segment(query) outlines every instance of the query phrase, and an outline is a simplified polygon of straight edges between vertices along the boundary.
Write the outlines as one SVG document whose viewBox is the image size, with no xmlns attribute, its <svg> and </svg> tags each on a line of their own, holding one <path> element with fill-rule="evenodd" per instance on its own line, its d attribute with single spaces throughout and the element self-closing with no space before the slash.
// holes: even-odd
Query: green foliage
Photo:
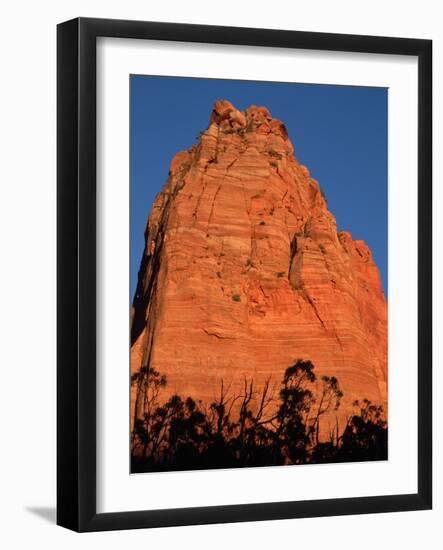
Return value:
<svg viewBox="0 0 443 550">
<path fill-rule="evenodd" d="M 233 294 L 232 296 L 232 300 L 236 302 L 240 302 L 241 300 L 241 296 L 238 294 Z"/>
</svg>

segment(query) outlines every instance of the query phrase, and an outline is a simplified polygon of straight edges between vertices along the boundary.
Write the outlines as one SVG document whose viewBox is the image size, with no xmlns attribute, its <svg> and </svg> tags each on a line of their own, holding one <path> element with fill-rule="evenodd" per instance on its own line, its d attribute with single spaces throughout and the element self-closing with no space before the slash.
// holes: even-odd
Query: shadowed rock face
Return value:
<svg viewBox="0 0 443 550">
<path fill-rule="evenodd" d="M 168 180 L 154 202 L 146 227 L 146 240 L 133 307 L 131 369 L 134 374 L 143 366 L 153 367 L 169 378 L 167 390 L 207 402 L 215 397 L 222 379 L 234 389 L 239 388 L 245 378 L 254 378 L 257 388 L 269 377 L 278 384 L 286 368 L 299 358 L 312 360 L 317 375 L 337 376 L 344 394 L 337 418 L 341 425 L 353 410 L 352 401 L 365 398 L 387 406 L 387 306 L 378 270 L 365 243 L 344 232 L 337 232 L 336 222 L 317 183 L 296 159 L 284 123 L 273 118 L 265 107 L 250 106 L 245 112 L 238 111 L 227 101 L 216 101 L 208 128 L 201 136 L 199 144 L 177 154 L 172 161 Z M 143 395 L 133 386 L 131 400 L 131 420 L 143 413 Z"/>
</svg>

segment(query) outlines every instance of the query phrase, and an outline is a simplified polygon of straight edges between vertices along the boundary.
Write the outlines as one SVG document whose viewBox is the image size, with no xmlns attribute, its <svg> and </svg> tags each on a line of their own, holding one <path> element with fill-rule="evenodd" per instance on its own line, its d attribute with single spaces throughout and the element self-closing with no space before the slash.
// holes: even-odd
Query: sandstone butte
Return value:
<svg viewBox="0 0 443 550">
<path fill-rule="evenodd" d="M 201 135 L 198 144 L 176 154 L 171 163 L 169 177 L 153 204 L 145 232 L 145 245 L 132 312 L 131 341 L 131 371 L 136 374 L 142 366 L 153 367 L 168 378 L 164 396 L 175 392 L 210 404 L 218 394 L 221 380 L 235 392 L 241 388 L 245 378 L 253 379 L 258 389 L 269 377 L 278 387 L 285 369 L 299 358 L 312 360 L 317 376 L 336 376 L 344 393 L 340 409 L 320 427 L 322 433 L 331 433 L 331 425 L 342 425 L 355 410 L 354 400 L 366 398 L 387 407 L 387 306 L 378 269 L 366 244 L 345 231 L 339 231 L 318 183 L 310 175 L 308 169 L 297 161 L 284 124 L 271 116 L 267 108 L 254 106 L 241 113 L 229 101 L 216 101 L 211 115 L 209 126 Z M 143 414 L 143 396 L 134 384 L 131 393 L 131 423 Z"/>
</svg>

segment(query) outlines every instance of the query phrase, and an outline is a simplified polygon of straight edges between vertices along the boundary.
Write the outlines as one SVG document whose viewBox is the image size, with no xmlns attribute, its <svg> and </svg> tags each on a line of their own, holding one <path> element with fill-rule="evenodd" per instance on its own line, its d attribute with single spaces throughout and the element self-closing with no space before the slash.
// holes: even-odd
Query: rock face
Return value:
<svg viewBox="0 0 443 550">
<path fill-rule="evenodd" d="M 252 377 L 259 387 L 269 378 L 278 384 L 286 368 L 299 358 L 312 360 L 317 375 L 336 376 L 345 395 L 338 413 L 341 425 L 354 409 L 351 402 L 365 397 L 378 404 L 387 404 L 387 306 L 378 271 L 367 245 L 346 232 L 337 232 L 336 222 L 318 184 L 296 159 L 284 123 L 273 118 L 265 107 L 250 106 L 245 112 L 237 111 L 229 101 L 216 101 L 208 126 L 195 147 L 178 153 L 171 162 L 168 180 L 154 202 L 145 231 L 146 242 L 133 306 L 131 368 L 134 374 L 147 365 L 168 376 L 168 390 L 208 402 L 214 399 L 222 379 L 233 387 Z M 142 391 L 133 386 L 131 398 L 131 420 L 143 414 Z"/>
</svg>

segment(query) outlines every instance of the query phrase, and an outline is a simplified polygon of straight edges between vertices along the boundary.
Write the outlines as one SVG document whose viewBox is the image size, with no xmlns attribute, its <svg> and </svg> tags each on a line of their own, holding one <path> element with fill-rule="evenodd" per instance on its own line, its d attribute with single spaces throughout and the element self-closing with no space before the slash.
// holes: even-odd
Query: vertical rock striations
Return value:
<svg viewBox="0 0 443 550">
<path fill-rule="evenodd" d="M 208 126 L 195 147 L 178 153 L 172 160 L 168 180 L 154 202 L 145 231 L 146 242 L 133 306 L 131 368 L 135 374 L 143 367 L 152 367 L 168 377 L 168 390 L 208 402 L 215 397 L 222 379 L 233 387 L 252 377 L 259 386 L 269 377 L 278 384 L 284 371 L 296 358 L 310 359 L 315 365 L 317 375 L 337 376 L 344 394 L 338 417 L 341 424 L 352 411 L 352 401 L 364 398 L 387 405 L 387 306 L 378 270 L 365 243 L 337 230 L 336 223 L 318 184 L 296 159 L 284 123 L 272 118 L 266 107 L 251 106 L 244 112 L 237 111 L 228 101 L 216 101 Z M 132 420 L 143 413 L 143 392 L 134 385 L 130 402 Z"/>
</svg>

